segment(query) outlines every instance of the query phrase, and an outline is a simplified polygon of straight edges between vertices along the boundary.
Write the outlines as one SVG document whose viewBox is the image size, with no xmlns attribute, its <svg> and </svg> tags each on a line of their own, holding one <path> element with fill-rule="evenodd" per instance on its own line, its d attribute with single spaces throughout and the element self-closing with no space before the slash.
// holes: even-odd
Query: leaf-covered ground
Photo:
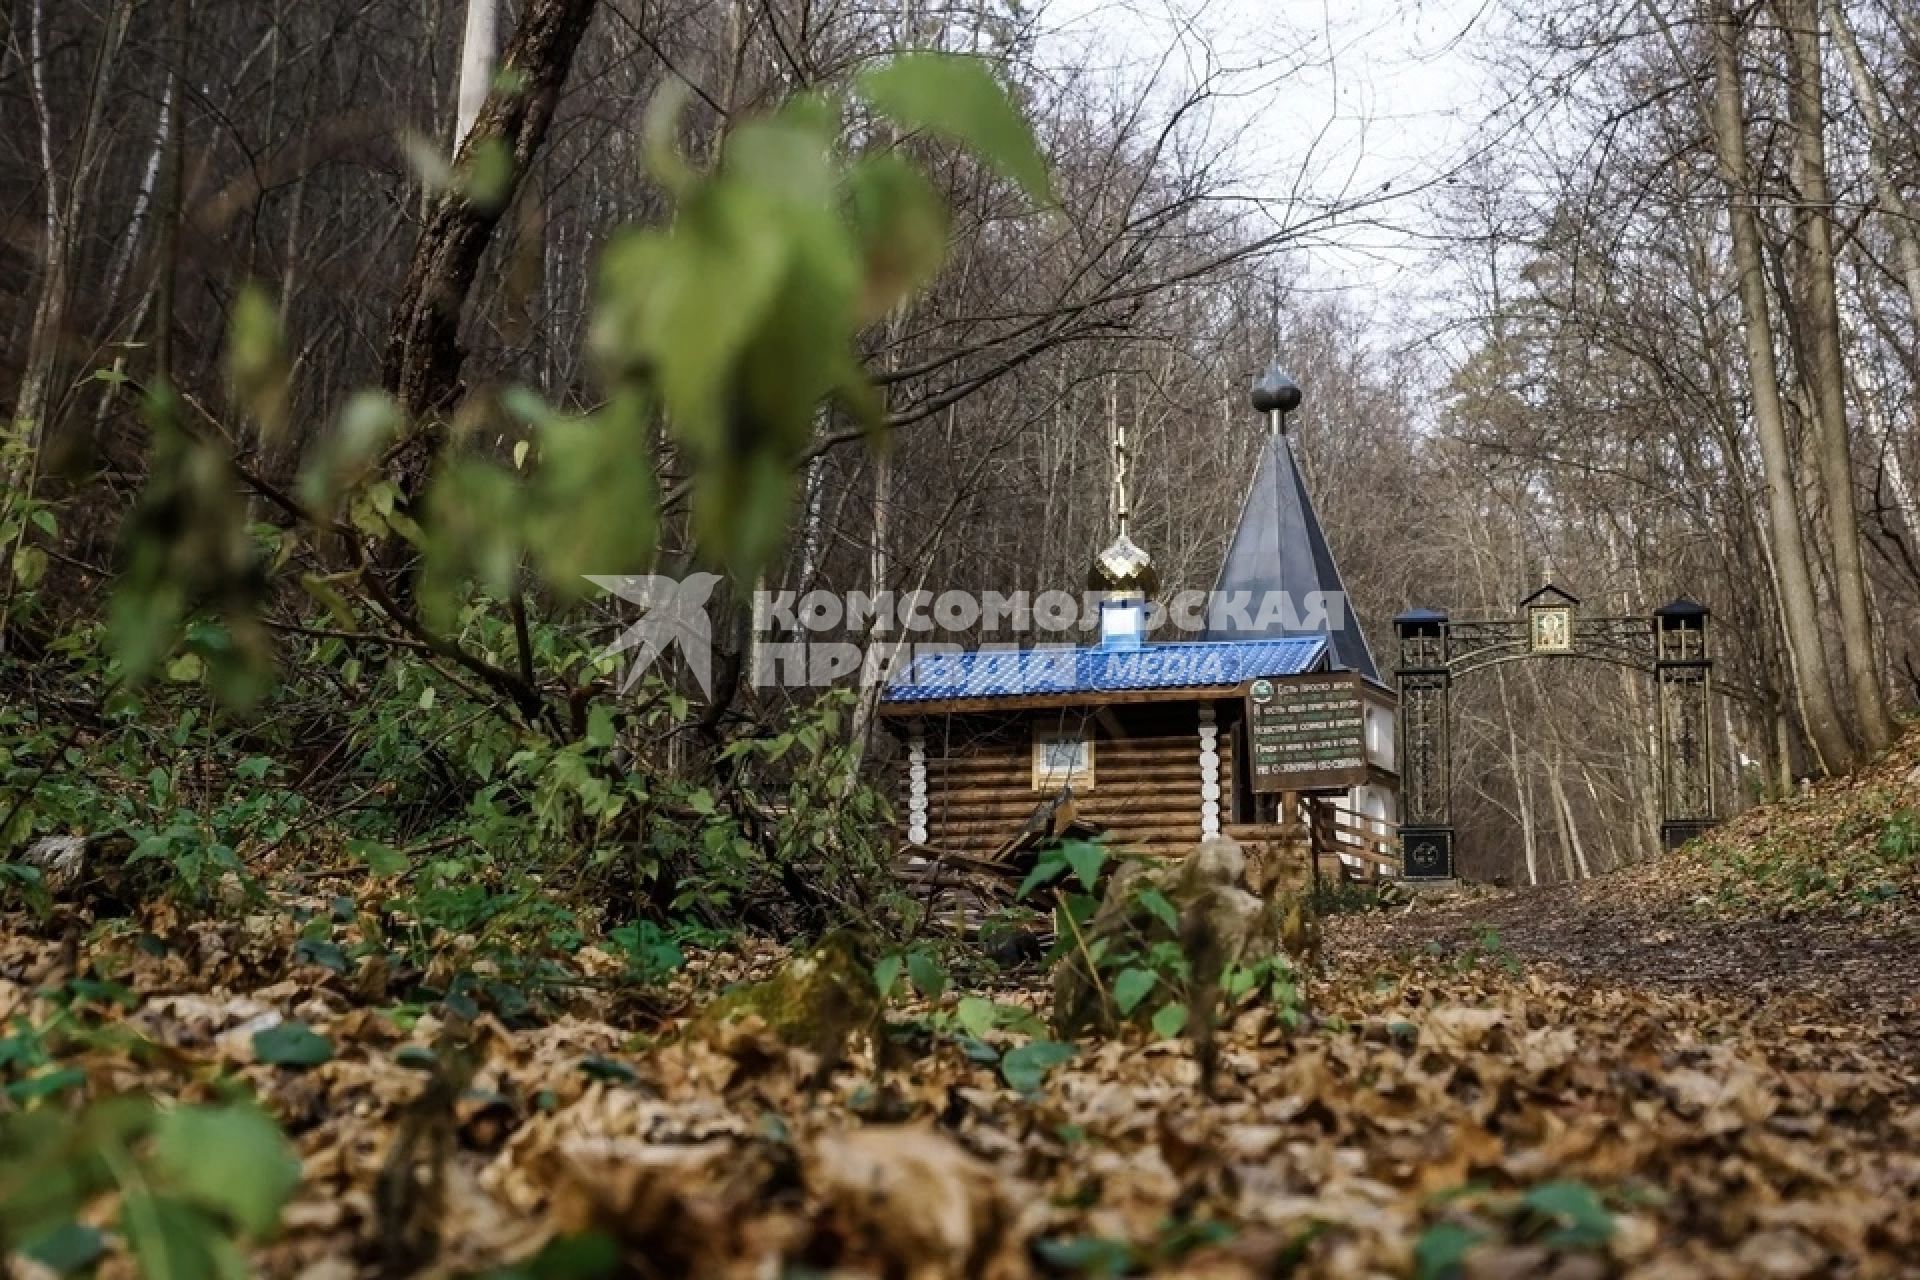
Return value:
<svg viewBox="0 0 1920 1280">
<path fill-rule="evenodd" d="M 727 983 L 776 971 L 787 959 L 773 948 L 698 956 L 664 993 L 635 1000 L 592 952 L 582 957 L 576 1014 L 511 1029 L 490 1013 L 463 1027 L 404 1002 L 375 956 L 353 964 L 295 942 L 284 914 L 68 936 L 10 918 L 0 939 L 0 1015 L 13 1029 L 45 1027 L 59 1052 L 11 1077 L 43 1081 L 57 1105 L 137 1089 L 192 1103 L 251 1089 L 298 1145 L 304 1176 L 273 1237 L 252 1254 L 258 1273 L 323 1279 L 392 1274 L 715 1276 L 1329 1275 L 1734 1277 L 1920 1274 L 1920 962 L 1914 959 L 1915 860 L 1899 822 L 1920 801 L 1911 752 L 1859 781 L 1746 817 L 1706 846 L 1582 886 L 1454 897 L 1333 922 L 1309 1017 L 1293 1027 L 1256 1008 L 1230 1026 L 1218 1098 L 1202 1097 L 1186 1042 L 1137 1036 L 1035 1055 L 1013 1007 L 1043 1008 L 1044 996 L 1019 984 L 890 1011 L 895 1040 L 883 1067 L 859 1040 L 838 1069 L 757 1021 L 698 1021 L 697 1010 Z M 115 1220 L 111 1196 L 90 1210 L 102 1225 Z M 104 1274 L 130 1273 L 110 1251 Z"/>
</svg>

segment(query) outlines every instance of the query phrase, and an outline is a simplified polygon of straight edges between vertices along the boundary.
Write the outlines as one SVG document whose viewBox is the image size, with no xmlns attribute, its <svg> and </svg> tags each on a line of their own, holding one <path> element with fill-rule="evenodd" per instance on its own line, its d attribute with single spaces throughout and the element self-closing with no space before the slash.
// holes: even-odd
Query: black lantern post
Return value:
<svg viewBox="0 0 1920 1280">
<path fill-rule="evenodd" d="M 1401 773 L 1401 849 L 1403 878 L 1410 880 L 1446 880 L 1454 878 L 1453 831 L 1450 814 L 1447 730 L 1451 677 L 1448 665 L 1449 615 L 1439 610 L 1417 607 L 1394 618 L 1400 651 L 1396 673 L 1399 696 L 1399 766 Z"/>
<path fill-rule="evenodd" d="M 1655 671 L 1658 701 L 1663 847 L 1674 848 L 1715 826 L 1712 756 L 1710 609 L 1683 596 L 1654 610 Z"/>
</svg>

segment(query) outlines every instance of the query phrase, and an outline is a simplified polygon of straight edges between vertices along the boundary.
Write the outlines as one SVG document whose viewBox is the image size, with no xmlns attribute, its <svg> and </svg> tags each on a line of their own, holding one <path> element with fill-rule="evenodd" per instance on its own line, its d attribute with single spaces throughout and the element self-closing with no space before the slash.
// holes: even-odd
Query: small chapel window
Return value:
<svg viewBox="0 0 1920 1280">
<path fill-rule="evenodd" d="M 1084 731 L 1047 730 L 1036 727 L 1033 744 L 1032 785 L 1035 790 L 1052 792 L 1070 784 L 1078 790 L 1091 789 L 1094 779 L 1093 746 L 1090 734 Z"/>
</svg>

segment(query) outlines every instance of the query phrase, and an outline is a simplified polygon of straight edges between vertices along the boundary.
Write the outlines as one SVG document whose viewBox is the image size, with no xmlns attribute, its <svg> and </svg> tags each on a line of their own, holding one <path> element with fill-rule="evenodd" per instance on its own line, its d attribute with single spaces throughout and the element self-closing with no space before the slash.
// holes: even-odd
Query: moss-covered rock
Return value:
<svg viewBox="0 0 1920 1280">
<path fill-rule="evenodd" d="M 853 936 L 837 932 L 794 957 L 772 978 L 733 989 L 709 1004 L 689 1026 L 689 1036 L 716 1037 L 731 1025 L 753 1017 L 783 1042 L 818 1056 L 823 1072 L 842 1060 L 853 1035 L 871 1035 L 879 1017 L 880 1006 L 876 984 Z"/>
</svg>

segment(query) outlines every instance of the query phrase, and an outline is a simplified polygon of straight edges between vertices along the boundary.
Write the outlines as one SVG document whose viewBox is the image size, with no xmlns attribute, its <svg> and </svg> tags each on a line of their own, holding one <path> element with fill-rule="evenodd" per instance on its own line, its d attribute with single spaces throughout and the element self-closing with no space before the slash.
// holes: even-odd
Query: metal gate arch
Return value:
<svg viewBox="0 0 1920 1280">
<path fill-rule="evenodd" d="M 1417 607 L 1393 619 L 1400 648 L 1396 675 L 1400 698 L 1398 762 L 1401 774 L 1401 851 L 1404 877 L 1411 880 L 1451 879 L 1454 873 L 1454 829 L 1451 816 L 1450 701 L 1452 682 L 1459 676 L 1508 661 L 1578 657 L 1610 662 L 1648 672 L 1655 679 L 1663 844 L 1670 849 L 1715 825 L 1709 701 L 1713 676 L 1706 607 L 1682 597 L 1643 615 L 1588 616 L 1573 596 L 1549 582 L 1520 602 L 1514 614 L 1505 618 L 1454 619 L 1442 611 Z"/>
</svg>

